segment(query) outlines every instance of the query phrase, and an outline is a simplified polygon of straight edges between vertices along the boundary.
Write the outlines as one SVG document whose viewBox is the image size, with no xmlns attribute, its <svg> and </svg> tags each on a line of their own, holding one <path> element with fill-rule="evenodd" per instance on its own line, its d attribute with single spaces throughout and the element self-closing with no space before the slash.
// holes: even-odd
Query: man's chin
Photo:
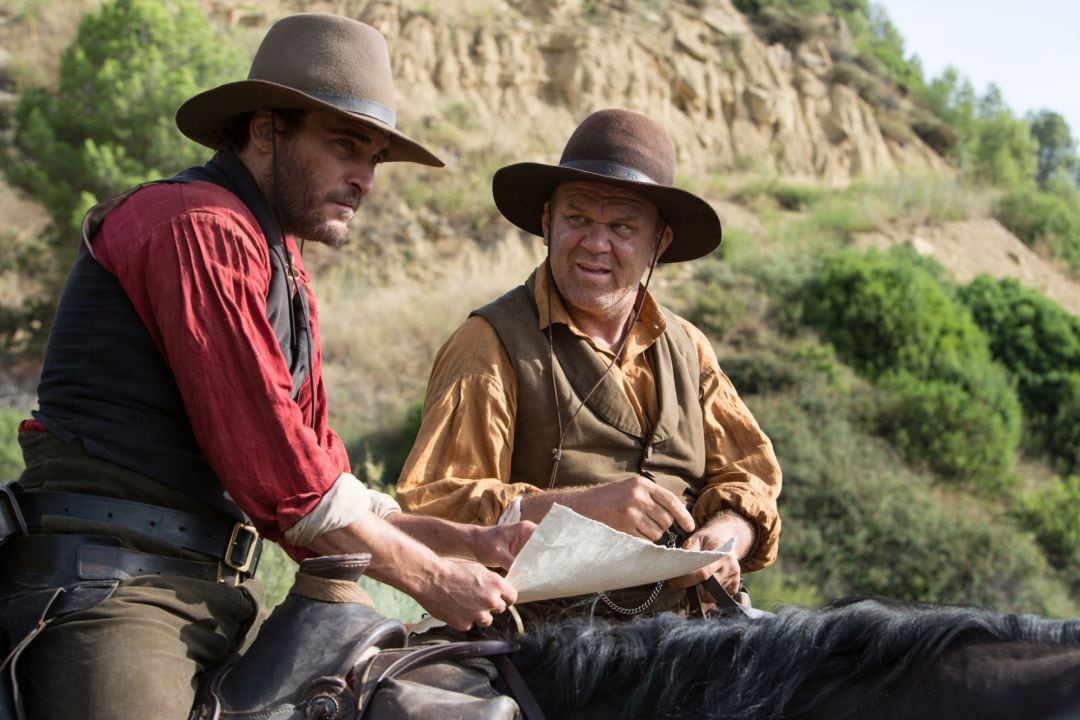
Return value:
<svg viewBox="0 0 1080 720">
<path fill-rule="evenodd" d="M 309 242 L 313 242 L 329 246 L 335 248 L 341 248 L 347 240 L 347 229 L 343 224 L 340 228 L 332 225 L 324 225 L 317 228 L 312 228 L 305 232 L 295 232 L 293 234 Z"/>
</svg>

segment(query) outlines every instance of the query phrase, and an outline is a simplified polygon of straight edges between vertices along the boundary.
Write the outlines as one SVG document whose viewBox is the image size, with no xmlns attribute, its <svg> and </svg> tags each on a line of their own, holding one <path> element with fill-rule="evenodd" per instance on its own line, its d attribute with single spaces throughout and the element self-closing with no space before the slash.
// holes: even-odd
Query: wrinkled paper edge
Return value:
<svg viewBox="0 0 1080 720">
<path fill-rule="evenodd" d="M 505 578 L 518 590 L 518 603 L 569 597 L 654 583 L 686 575 L 733 553 L 735 539 L 730 537 L 718 551 L 695 551 L 663 547 L 614 529 L 558 504 L 554 504 L 518 554 Z"/>
</svg>

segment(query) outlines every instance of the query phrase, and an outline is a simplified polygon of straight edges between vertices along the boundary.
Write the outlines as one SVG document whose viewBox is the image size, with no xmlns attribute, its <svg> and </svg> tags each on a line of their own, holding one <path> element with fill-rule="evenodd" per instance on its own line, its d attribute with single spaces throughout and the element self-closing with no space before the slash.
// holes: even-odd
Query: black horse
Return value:
<svg viewBox="0 0 1080 720">
<path fill-rule="evenodd" d="M 513 662 L 528 682 L 548 719 L 683 719 L 723 720 L 772 719 L 798 720 L 851 718 L 863 720 L 908 719 L 1062 720 L 1080 718 L 1080 621 L 1048 621 L 1031 616 L 1002 614 L 966 607 L 910 607 L 883 600 L 849 599 L 820 610 L 789 608 L 775 616 L 757 619 L 691 620 L 668 615 L 616 625 L 585 621 L 549 625 L 520 638 Z"/>
<path fill-rule="evenodd" d="M 424 636 L 408 638 L 405 627 L 349 597 L 368 559 L 365 555 L 305 560 L 292 592 L 264 624 L 253 646 L 241 657 L 204 678 L 192 720 L 313 720 L 513 720 L 520 705 L 530 719 L 565 720 L 691 720 L 911 720 L 1065 720 L 1080 719 L 1080 621 L 1054 621 L 962 607 L 912 607 L 882 600 L 846 600 L 820 610 L 793 608 L 759 619 L 693 620 L 667 615 L 614 624 L 591 619 L 552 623 L 515 637 L 448 642 Z"/>
</svg>

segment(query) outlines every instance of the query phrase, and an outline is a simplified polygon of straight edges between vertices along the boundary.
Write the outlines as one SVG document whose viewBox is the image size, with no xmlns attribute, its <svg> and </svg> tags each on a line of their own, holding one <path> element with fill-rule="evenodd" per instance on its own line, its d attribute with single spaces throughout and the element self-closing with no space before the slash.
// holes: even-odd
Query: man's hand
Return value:
<svg viewBox="0 0 1080 720">
<path fill-rule="evenodd" d="M 731 594 L 737 592 L 741 576 L 741 569 L 735 552 L 690 574 L 668 581 L 669 585 L 674 588 L 688 588 L 701 583 L 710 576 L 715 576 L 719 583 Z M 685 550 L 695 550 L 710 551 L 720 549 L 732 535 L 729 534 L 721 538 L 719 533 L 708 528 L 704 528 L 691 536 L 680 546 Z"/>
<path fill-rule="evenodd" d="M 686 588 L 699 584 L 711 575 L 733 596 L 738 590 L 741 574 L 739 560 L 750 552 L 754 539 L 754 528 L 742 516 L 727 510 L 718 514 L 684 542 L 682 548 L 688 550 L 719 550 L 731 537 L 736 538 L 733 553 L 688 575 L 669 581 L 670 586 L 676 588 Z"/>
<path fill-rule="evenodd" d="M 522 500 L 522 517 L 538 522 L 554 503 L 562 504 L 584 516 L 594 519 L 625 533 L 652 541 L 659 539 L 673 524 L 677 524 L 687 532 L 693 532 L 696 524 L 679 497 L 652 481 L 640 476 L 633 476 L 620 481 L 588 487 L 526 495 Z"/>
<path fill-rule="evenodd" d="M 503 612 L 516 601 L 517 591 L 505 579 L 476 562 L 452 558 L 441 558 L 432 578 L 415 595 L 416 600 L 433 616 L 445 622 L 453 628 L 464 631 L 474 626 L 487 627 L 492 624 L 494 616 Z"/>
<path fill-rule="evenodd" d="M 473 551 L 471 556 L 486 567 L 509 569 L 518 553 L 536 529 L 536 524 L 528 520 L 515 523 L 486 527 L 475 527 L 475 536 L 472 542 Z"/>
<path fill-rule="evenodd" d="M 468 630 L 472 625 L 489 626 L 494 615 L 502 612 L 516 600 L 517 592 L 504 578 L 475 561 L 446 556 L 435 552 L 467 556 L 478 550 L 481 540 L 492 540 L 498 547 L 483 550 L 496 565 L 512 556 L 533 530 L 532 523 L 519 523 L 495 533 L 479 533 L 480 528 L 429 518 L 393 513 L 384 519 L 370 513 L 361 521 L 324 533 L 313 540 L 309 548 L 322 555 L 364 552 L 372 554 L 366 575 L 392 586 L 413 597 L 433 616 L 460 630 Z"/>
</svg>

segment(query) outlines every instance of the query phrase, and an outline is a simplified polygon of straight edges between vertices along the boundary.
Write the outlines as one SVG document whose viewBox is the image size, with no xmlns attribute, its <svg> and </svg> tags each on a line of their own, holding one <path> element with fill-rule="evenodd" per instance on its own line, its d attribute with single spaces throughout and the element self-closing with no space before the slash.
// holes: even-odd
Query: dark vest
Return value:
<svg viewBox="0 0 1080 720">
<path fill-rule="evenodd" d="M 198 447 L 172 372 L 117 279 L 94 259 L 88 244 L 109 213 L 136 192 L 137 188 L 91 208 L 83 224 L 83 246 L 62 292 L 48 342 L 38 394 L 39 410 L 32 413 L 49 431 L 66 444 L 79 439 L 88 455 L 112 462 L 161 482 L 241 519 L 244 515 L 225 493 L 223 485 Z M 208 181 L 225 188 L 238 197 L 255 216 L 265 237 L 272 273 L 267 300 L 267 314 L 293 378 L 293 399 L 309 375 L 312 346 L 309 308 L 303 291 L 291 298 L 287 282 L 286 252 L 260 189 L 236 156 L 220 152 L 207 165 L 191 168 L 164 182 Z"/>
<path fill-rule="evenodd" d="M 555 488 L 612 482 L 636 473 L 651 478 L 692 505 L 703 487 L 705 462 L 704 425 L 700 396 L 700 369 L 696 350 L 674 314 L 665 308 L 666 330 L 645 353 L 656 378 L 658 415 L 654 427 L 645 427 L 638 421 L 618 380 L 610 373 L 604 376 L 606 362 L 589 344 L 562 324 L 552 325 L 555 362 L 552 368 L 547 334 L 538 329 L 539 316 L 535 301 L 535 273 L 527 282 L 473 313 L 487 319 L 499 336 L 512 361 L 518 389 L 510 483 L 528 483 L 547 490 L 553 461 L 552 450 L 559 445 L 559 415 L 566 433 Z M 625 607 L 638 604 L 651 588 L 610 593 L 614 600 Z M 667 589 L 651 610 L 667 609 L 681 599 L 685 592 Z M 571 416 L 602 375 L 603 379 L 570 425 Z"/>
</svg>

